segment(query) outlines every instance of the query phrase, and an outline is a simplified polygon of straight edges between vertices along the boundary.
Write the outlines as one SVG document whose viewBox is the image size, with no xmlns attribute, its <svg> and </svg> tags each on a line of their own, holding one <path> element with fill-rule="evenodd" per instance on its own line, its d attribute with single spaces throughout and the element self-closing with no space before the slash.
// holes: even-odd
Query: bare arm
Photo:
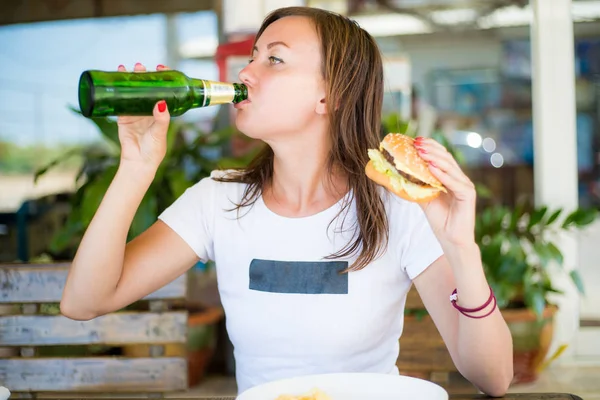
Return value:
<svg viewBox="0 0 600 400">
<path fill-rule="evenodd" d="M 414 283 L 426 308 L 431 316 L 445 343 L 454 362 L 461 374 L 486 394 L 493 396 L 500 396 L 504 395 L 513 377 L 512 348 L 512 340 L 510 332 L 498 308 L 491 315 L 480 319 L 469 318 L 459 313 L 449 301 L 449 296 L 456 287 L 459 294 L 458 304 L 467 308 L 475 308 L 485 303 L 489 296 L 489 288 L 483 272 L 477 246 L 474 244 L 468 247 L 456 249 L 438 259 L 421 274 L 414 279 Z M 493 305 L 490 305 L 475 315 L 485 315 L 492 309 Z"/>
<path fill-rule="evenodd" d="M 153 174 L 136 171 L 131 168 L 120 168 L 109 188 L 98 210 L 86 232 L 71 266 L 61 301 L 61 312 L 71 319 L 86 320 L 117 310 L 141 298 L 165 285 L 180 275 L 193 265 L 198 259 L 194 252 L 185 241 L 161 221 L 156 222 L 146 231 L 126 245 L 127 233 L 137 209 L 153 178 Z"/>
<path fill-rule="evenodd" d="M 72 263 L 65 286 L 60 306 L 62 314 L 73 319 L 86 320 L 121 308 L 151 293 L 175 278 L 191 267 L 198 258 L 192 249 L 174 232 L 160 220 L 130 243 L 126 244 L 127 234 L 136 212 L 154 177 L 156 172 L 166 153 L 168 128 L 170 120 L 170 114 L 163 100 L 154 105 L 153 116 L 127 116 L 118 118 L 118 130 L 121 147 L 121 159 L 119 168 L 84 236 Z M 134 66 L 134 72 L 142 72 L 147 69 L 139 63 Z M 125 66 L 119 66 L 119 71 L 125 71 Z M 168 69 L 160 65 L 158 69 Z"/>
<path fill-rule="evenodd" d="M 448 191 L 421 206 L 433 231 L 446 254 L 436 261 L 419 276 L 414 279 L 415 285 L 444 340 L 459 371 L 476 386 L 488 395 L 503 396 L 509 386 L 513 376 L 512 349 L 512 336 L 498 308 L 486 318 L 474 319 L 463 315 L 451 306 L 449 296 L 456 287 L 458 294 L 457 304 L 465 308 L 476 308 L 484 304 L 489 297 L 490 292 L 484 272 L 479 249 L 475 241 L 476 193 L 474 185 L 445 147 L 431 138 L 417 138 L 414 144 L 421 158 L 428 163 L 428 169 L 443 185 Z M 493 302 L 478 315 L 484 315 L 494 307 Z"/>
</svg>

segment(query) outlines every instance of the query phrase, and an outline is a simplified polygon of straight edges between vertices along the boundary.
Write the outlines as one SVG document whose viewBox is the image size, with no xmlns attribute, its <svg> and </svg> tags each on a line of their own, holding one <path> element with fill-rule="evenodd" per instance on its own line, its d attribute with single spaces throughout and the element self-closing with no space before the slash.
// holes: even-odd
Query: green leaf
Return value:
<svg viewBox="0 0 600 400">
<path fill-rule="evenodd" d="M 546 302 L 544 294 L 543 289 L 536 287 L 532 287 L 531 289 L 525 292 L 525 299 L 526 303 L 533 311 L 536 315 L 539 321 L 541 319 L 544 310 L 546 306 Z"/>
<path fill-rule="evenodd" d="M 577 215 L 576 224 L 577 222 L 578 227 L 583 227 L 588 225 L 595 221 L 598 215 L 598 210 L 596 209 L 579 209 Z"/>
<path fill-rule="evenodd" d="M 577 270 L 572 270 L 569 275 L 580 293 L 583 294 L 585 293 L 583 281 L 580 275 Z"/>
<path fill-rule="evenodd" d="M 99 206 L 106 192 L 116 173 L 117 166 L 110 166 L 100 175 L 98 179 L 92 181 L 87 184 L 80 206 L 82 223 L 87 227 L 91 221 Z"/>
<path fill-rule="evenodd" d="M 172 153 L 178 139 L 181 139 L 180 135 L 180 129 L 183 129 L 179 125 L 171 121 L 167 133 L 167 145 L 165 159 L 169 159 Z"/>
<path fill-rule="evenodd" d="M 107 139 L 115 145 L 120 147 L 120 142 L 118 136 L 118 127 L 117 122 L 111 119 L 107 118 L 87 118 L 90 120 L 97 126 L 99 130 L 103 137 Z M 82 115 L 79 110 L 73 107 L 69 107 L 72 111 L 78 114 Z"/>
<path fill-rule="evenodd" d="M 55 254 L 61 254 L 76 242 L 80 241 L 84 231 L 84 227 L 76 212 L 72 212 L 69 216 L 66 222 L 53 236 L 49 245 L 49 250 Z"/>
<path fill-rule="evenodd" d="M 425 309 L 418 309 L 413 311 L 413 315 L 414 315 L 416 320 L 419 321 L 421 321 L 424 317 L 428 315 L 428 311 Z"/>
<path fill-rule="evenodd" d="M 542 242 L 535 242 L 535 240 L 532 244 L 535 255 L 539 258 L 539 262 L 542 267 L 547 267 L 549 263 L 549 254 L 547 250 L 546 244 Z"/>
<path fill-rule="evenodd" d="M 144 197 L 136 212 L 129 231 L 128 239 L 130 240 L 142 233 L 152 225 L 157 220 L 157 204 L 156 197 L 149 191 Z"/>
<path fill-rule="evenodd" d="M 555 261 L 562 267 L 564 262 L 564 258 L 561 251 L 551 242 L 547 243 L 547 250 L 551 259 Z"/>
<path fill-rule="evenodd" d="M 169 175 L 167 180 L 169 184 L 174 198 L 179 198 L 192 183 L 187 179 L 183 170 L 178 170 L 173 172 Z"/>
<path fill-rule="evenodd" d="M 488 199 L 492 198 L 493 194 L 491 190 L 486 186 L 482 184 L 478 183 L 475 184 L 475 189 L 478 197 L 486 199 Z"/>
<path fill-rule="evenodd" d="M 530 220 L 528 224 L 528 228 L 530 229 L 534 226 L 538 224 L 542 220 L 548 209 L 545 205 L 543 207 L 536 209 L 531 215 Z"/>
<path fill-rule="evenodd" d="M 34 176 L 34 183 L 37 183 L 37 180 L 43 175 L 53 168 L 59 165 L 64 162 L 72 156 L 80 154 L 81 149 L 75 148 L 68 151 L 49 163 L 45 166 L 35 171 Z"/>
<path fill-rule="evenodd" d="M 563 229 L 568 229 L 574 226 L 580 228 L 588 225 L 595 221 L 598 216 L 598 210 L 594 209 L 577 209 L 568 215 L 562 225 Z"/>
<path fill-rule="evenodd" d="M 551 215 L 546 222 L 546 225 L 550 225 L 555 221 L 556 221 L 558 217 L 559 217 L 563 210 L 562 209 L 558 209 L 552 214 Z"/>
<path fill-rule="evenodd" d="M 481 224 L 481 228 L 486 228 L 490 226 L 492 218 L 492 208 L 487 208 L 482 211 L 482 212 L 479 219 L 478 220 Z"/>
</svg>

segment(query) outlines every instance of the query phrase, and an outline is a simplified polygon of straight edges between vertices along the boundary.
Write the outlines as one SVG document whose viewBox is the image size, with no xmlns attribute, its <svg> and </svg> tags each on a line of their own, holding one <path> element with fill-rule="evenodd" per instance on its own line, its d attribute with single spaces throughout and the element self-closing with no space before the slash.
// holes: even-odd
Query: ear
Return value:
<svg viewBox="0 0 600 400">
<path fill-rule="evenodd" d="M 325 98 L 321 98 L 317 104 L 315 109 L 316 113 L 320 115 L 324 115 L 328 114 L 328 109 L 327 104 Z"/>
</svg>

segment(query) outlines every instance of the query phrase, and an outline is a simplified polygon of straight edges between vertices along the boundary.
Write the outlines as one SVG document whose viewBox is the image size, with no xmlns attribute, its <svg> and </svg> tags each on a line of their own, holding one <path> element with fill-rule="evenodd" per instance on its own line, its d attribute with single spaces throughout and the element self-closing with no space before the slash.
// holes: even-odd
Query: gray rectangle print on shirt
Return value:
<svg viewBox="0 0 600 400">
<path fill-rule="evenodd" d="M 284 261 L 253 259 L 249 269 L 250 280 L 249 289 L 266 292 L 293 294 L 348 294 L 348 273 L 340 273 L 348 267 L 348 261 Z"/>
</svg>

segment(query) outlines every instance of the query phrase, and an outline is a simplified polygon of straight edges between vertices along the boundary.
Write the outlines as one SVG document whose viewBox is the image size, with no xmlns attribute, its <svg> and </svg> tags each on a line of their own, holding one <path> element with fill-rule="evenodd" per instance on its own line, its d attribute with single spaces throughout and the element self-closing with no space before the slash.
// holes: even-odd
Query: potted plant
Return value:
<svg viewBox="0 0 600 400">
<path fill-rule="evenodd" d="M 475 236 L 481 250 L 481 256 L 486 276 L 496 296 L 498 305 L 512 333 L 515 378 L 513 383 L 521 383 L 534 381 L 547 355 L 553 334 L 553 317 L 558 308 L 551 300 L 552 294 L 561 294 L 554 281 L 557 271 L 552 269 L 556 266 L 567 274 L 580 293 L 584 293 L 582 279 L 576 270 L 567 271 L 562 253 L 556 243 L 559 234 L 576 231 L 592 223 L 598 215 L 597 210 L 578 208 L 568 213 L 563 208 L 551 209 L 545 206 L 533 206 L 525 202 L 520 202 L 516 207 L 490 206 L 482 210 L 476 220 Z"/>
</svg>

